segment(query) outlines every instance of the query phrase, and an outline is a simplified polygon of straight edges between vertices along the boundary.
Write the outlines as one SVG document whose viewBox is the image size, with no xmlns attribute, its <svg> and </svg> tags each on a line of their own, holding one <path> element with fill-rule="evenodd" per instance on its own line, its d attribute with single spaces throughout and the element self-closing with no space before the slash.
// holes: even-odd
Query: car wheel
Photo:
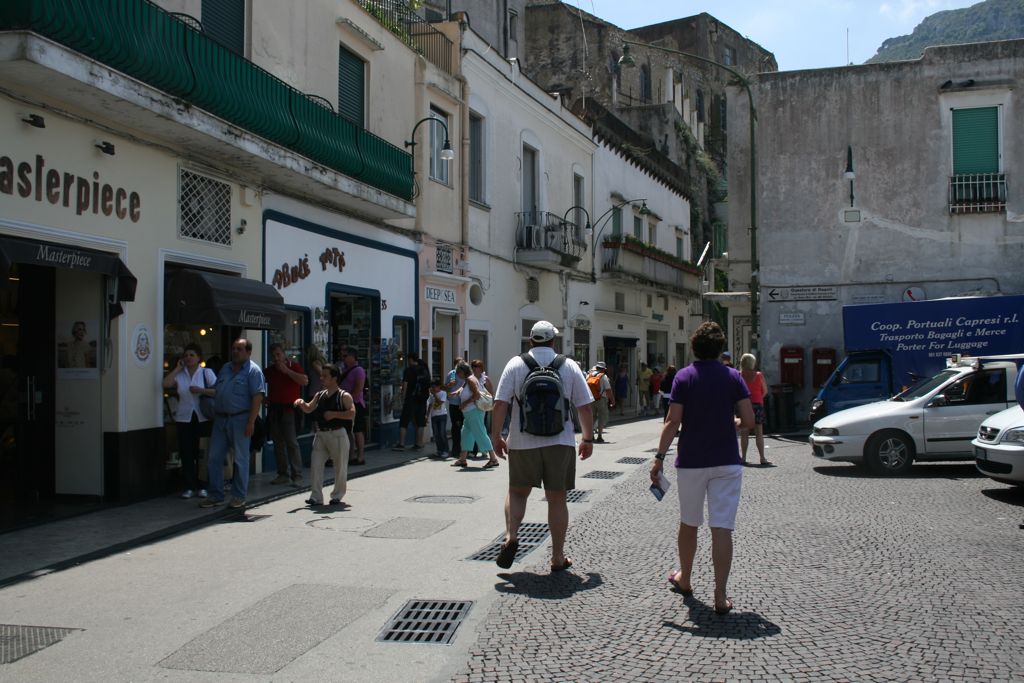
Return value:
<svg viewBox="0 0 1024 683">
<path fill-rule="evenodd" d="M 866 463 L 871 471 L 878 474 L 891 476 L 905 474 L 909 471 L 913 463 L 914 449 L 913 444 L 908 437 L 898 432 L 883 432 L 876 435 L 868 442 L 865 455 Z"/>
</svg>

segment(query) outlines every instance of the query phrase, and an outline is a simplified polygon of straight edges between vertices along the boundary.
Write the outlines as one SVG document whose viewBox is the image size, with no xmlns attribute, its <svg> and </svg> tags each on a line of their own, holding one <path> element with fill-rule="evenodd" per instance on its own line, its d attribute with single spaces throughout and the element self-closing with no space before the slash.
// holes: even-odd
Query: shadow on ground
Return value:
<svg viewBox="0 0 1024 683">
<path fill-rule="evenodd" d="M 1024 487 L 1020 486 L 1013 486 L 1011 487 L 982 490 L 983 495 L 993 500 L 1018 507 L 1024 507 Z"/>
<path fill-rule="evenodd" d="M 521 595 L 533 598 L 553 600 L 565 599 L 581 591 L 592 590 L 599 587 L 603 584 L 603 579 L 599 574 L 592 572 L 583 575 L 568 571 L 549 574 L 538 574 L 526 572 L 504 573 L 498 575 L 503 581 L 495 585 L 496 590 L 503 593 Z"/>
<path fill-rule="evenodd" d="M 696 637 L 720 638 L 736 640 L 751 640 L 770 637 L 781 634 L 782 630 L 779 626 L 754 612 L 734 611 L 723 615 L 717 614 L 711 606 L 692 596 L 687 596 L 684 601 L 689 611 L 687 623 L 680 624 L 670 620 L 663 621 L 663 626 Z"/>
<path fill-rule="evenodd" d="M 913 465 L 908 473 L 904 475 L 878 475 L 873 473 L 865 467 L 850 463 L 832 465 L 821 465 L 813 468 L 816 473 L 828 476 L 848 478 L 865 479 L 946 479 L 955 480 L 984 478 L 983 474 L 978 471 L 973 464 L 955 463 L 918 463 Z"/>
</svg>

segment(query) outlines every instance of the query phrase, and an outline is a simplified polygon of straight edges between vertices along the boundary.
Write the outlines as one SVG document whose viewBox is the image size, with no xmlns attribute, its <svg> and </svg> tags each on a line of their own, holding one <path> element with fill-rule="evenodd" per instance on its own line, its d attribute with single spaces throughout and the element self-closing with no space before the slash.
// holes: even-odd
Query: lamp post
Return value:
<svg viewBox="0 0 1024 683">
<path fill-rule="evenodd" d="M 647 215 L 651 213 L 646 204 L 646 198 L 635 198 L 622 201 L 614 205 L 599 217 L 594 223 L 591 229 L 591 281 L 596 283 L 596 244 L 607 225 L 607 220 L 615 210 L 622 208 L 624 206 L 638 202 L 643 202 L 639 211 L 640 215 Z M 598 230 L 603 220 L 606 224 Z M 570 210 L 583 207 L 570 207 Z M 588 212 L 588 227 L 590 222 Z"/>
<path fill-rule="evenodd" d="M 756 140 L 756 111 L 748 79 L 733 68 L 702 56 L 650 44 L 623 40 L 623 54 L 619 61 L 622 66 L 635 66 L 635 62 L 629 52 L 629 46 L 634 45 L 649 49 L 673 54 L 707 63 L 725 70 L 736 78 L 747 94 L 749 111 L 750 187 L 750 238 L 751 262 L 750 289 L 751 332 L 751 348 L 756 352 L 759 342 L 759 262 L 757 248 L 757 163 Z"/>
</svg>

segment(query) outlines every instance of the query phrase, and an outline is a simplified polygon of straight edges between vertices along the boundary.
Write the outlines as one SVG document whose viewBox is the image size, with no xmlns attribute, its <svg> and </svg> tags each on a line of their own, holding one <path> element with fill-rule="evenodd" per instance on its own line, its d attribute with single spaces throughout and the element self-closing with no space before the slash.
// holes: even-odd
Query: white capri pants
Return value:
<svg viewBox="0 0 1024 683">
<path fill-rule="evenodd" d="M 709 527 L 734 529 L 736 516 L 740 498 L 743 468 L 740 464 L 704 468 L 676 468 L 677 487 L 680 511 L 680 521 L 689 526 L 698 527 L 702 526 L 705 497 L 707 501 Z"/>
</svg>

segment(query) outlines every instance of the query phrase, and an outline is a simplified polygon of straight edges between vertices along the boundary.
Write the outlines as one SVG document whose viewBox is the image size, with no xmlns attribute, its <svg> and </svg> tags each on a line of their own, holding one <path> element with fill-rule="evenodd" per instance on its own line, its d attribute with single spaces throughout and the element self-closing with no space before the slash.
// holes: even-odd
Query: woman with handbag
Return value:
<svg viewBox="0 0 1024 683">
<path fill-rule="evenodd" d="M 490 407 L 493 407 L 493 395 L 484 388 L 482 383 L 474 374 L 469 364 L 462 362 L 456 368 L 456 376 L 466 381 L 459 393 L 460 406 L 464 417 L 461 439 L 462 450 L 458 458 L 451 466 L 468 467 L 467 459 L 470 448 L 474 446 L 478 447 L 481 453 L 487 453 L 489 460 L 482 468 L 487 469 L 497 467 L 499 463 L 484 423 L 484 412 L 477 403 L 485 392 L 490 398 Z"/>
<path fill-rule="evenodd" d="M 185 348 L 182 356 L 174 367 L 164 378 L 162 383 L 164 389 L 176 389 L 178 402 L 174 417 L 176 424 L 178 447 L 182 468 L 185 489 L 181 498 L 192 498 L 197 487 L 199 497 L 204 498 L 208 495 L 205 489 L 199 488 L 197 467 L 200 437 L 208 433 L 213 415 L 213 397 L 215 393 L 216 376 L 211 369 L 200 366 L 202 351 L 198 344 L 190 343 Z"/>
</svg>

